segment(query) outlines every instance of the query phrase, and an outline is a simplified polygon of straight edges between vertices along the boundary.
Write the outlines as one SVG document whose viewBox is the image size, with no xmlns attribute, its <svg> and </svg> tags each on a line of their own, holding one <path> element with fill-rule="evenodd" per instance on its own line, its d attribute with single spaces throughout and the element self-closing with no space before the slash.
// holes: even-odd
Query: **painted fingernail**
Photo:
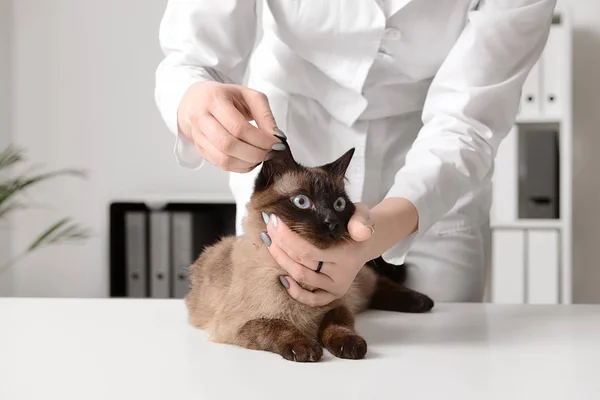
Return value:
<svg viewBox="0 0 600 400">
<path fill-rule="evenodd" d="M 274 135 L 279 138 L 283 140 L 286 140 L 287 138 L 286 136 L 279 128 L 275 127 L 274 130 Z"/>
<path fill-rule="evenodd" d="M 274 226 L 277 227 L 278 225 L 278 219 L 276 215 L 275 214 L 271 214 L 271 215 L 270 219 L 271 217 Z"/>
<path fill-rule="evenodd" d="M 265 223 L 266 224 L 268 224 L 270 218 L 268 214 L 264 212 L 262 212 L 262 216 Z"/>
<path fill-rule="evenodd" d="M 272 243 L 271 239 L 267 233 L 265 232 L 261 232 L 260 237 L 261 235 L 261 238 L 267 247 L 269 247 Z"/>
<path fill-rule="evenodd" d="M 279 279 L 282 285 L 283 286 L 287 289 L 291 288 L 290 287 L 290 285 L 286 278 L 284 276 L 280 276 Z"/>
<path fill-rule="evenodd" d="M 286 149 L 286 147 L 284 143 L 278 142 L 280 143 L 277 143 L 273 144 L 271 149 L 275 151 L 282 151 Z"/>
</svg>

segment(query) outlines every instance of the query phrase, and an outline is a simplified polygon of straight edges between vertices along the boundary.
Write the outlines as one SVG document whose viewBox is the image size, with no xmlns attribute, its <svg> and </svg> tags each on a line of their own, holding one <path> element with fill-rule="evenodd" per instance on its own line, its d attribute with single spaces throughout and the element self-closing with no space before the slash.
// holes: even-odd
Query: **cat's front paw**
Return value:
<svg viewBox="0 0 600 400">
<path fill-rule="evenodd" d="M 366 355 L 367 349 L 367 343 L 361 336 L 354 334 L 349 334 L 345 335 L 337 335 L 326 342 L 326 349 L 335 356 L 340 358 L 349 359 L 362 359 Z"/>
<path fill-rule="evenodd" d="M 290 361 L 303 362 L 315 362 L 320 360 L 323 354 L 322 346 L 317 341 L 306 338 L 302 338 L 292 343 L 285 345 L 281 353 L 282 357 Z"/>
</svg>

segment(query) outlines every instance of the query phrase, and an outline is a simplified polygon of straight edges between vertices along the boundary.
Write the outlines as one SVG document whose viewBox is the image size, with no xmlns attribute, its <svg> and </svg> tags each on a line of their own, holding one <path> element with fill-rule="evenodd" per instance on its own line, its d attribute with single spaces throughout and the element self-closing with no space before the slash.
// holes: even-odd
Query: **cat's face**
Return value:
<svg viewBox="0 0 600 400">
<path fill-rule="evenodd" d="M 264 163 L 255 183 L 255 190 L 252 200 L 253 207 L 257 210 L 277 215 L 290 229 L 318 247 L 325 248 L 350 239 L 347 229 L 348 221 L 355 211 L 355 207 L 348 197 L 345 190 L 344 179 L 346 171 L 354 153 L 354 149 L 350 150 L 334 162 L 320 167 L 304 167 L 295 162 L 289 149 L 273 154 L 274 158 Z"/>
</svg>

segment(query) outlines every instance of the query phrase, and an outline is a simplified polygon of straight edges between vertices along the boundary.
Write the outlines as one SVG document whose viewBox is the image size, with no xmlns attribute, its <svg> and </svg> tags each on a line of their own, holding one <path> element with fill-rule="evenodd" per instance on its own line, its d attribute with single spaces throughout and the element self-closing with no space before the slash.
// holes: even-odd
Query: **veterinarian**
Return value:
<svg viewBox="0 0 600 400">
<path fill-rule="evenodd" d="M 208 162 L 230 172 L 230 183 L 237 205 L 237 230 L 241 234 L 241 221 L 261 162 L 280 140 L 275 134 L 286 134 L 295 157 L 302 165 L 322 165 L 335 159 L 353 146 L 357 150 L 347 173 L 349 197 L 359 205 L 348 229 L 357 242 L 328 252 L 317 251 L 282 224 L 268 223 L 271 253 L 289 275 L 282 283 L 294 299 L 313 306 L 326 304 L 343 295 L 365 261 L 383 254 L 385 261 L 407 265 L 407 285 L 432 297 L 435 301 L 472 302 L 483 301 L 490 241 L 491 178 L 497 149 L 515 122 L 523 83 L 546 45 L 556 0 L 360 0 L 269 0 L 262 2 L 247 0 L 170 0 L 160 27 L 160 42 L 165 55 L 156 72 L 155 100 L 166 124 L 175 136 L 175 157 L 182 166 L 195 170 Z M 315 293 L 302 290 L 296 280 L 310 284 L 321 283 Z"/>
</svg>

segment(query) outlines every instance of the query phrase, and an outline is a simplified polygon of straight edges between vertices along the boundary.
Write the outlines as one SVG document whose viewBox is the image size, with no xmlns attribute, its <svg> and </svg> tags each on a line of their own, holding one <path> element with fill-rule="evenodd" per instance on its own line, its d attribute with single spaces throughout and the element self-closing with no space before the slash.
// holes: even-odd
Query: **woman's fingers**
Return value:
<svg viewBox="0 0 600 400">
<path fill-rule="evenodd" d="M 267 226 L 267 230 L 271 238 L 292 260 L 313 270 L 316 270 L 319 261 L 331 261 L 326 251 L 318 248 L 295 233 L 275 215 L 270 215 Z"/>
<path fill-rule="evenodd" d="M 232 135 L 211 115 L 204 115 L 199 122 L 200 129 L 206 138 L 213 146 L 217 150 L 225 155 L 244 161 L 250 165 L 255 165 L 263 161 L 266 157 L 267 151 L 250 145 Z"/>
<path fill-rule="evenodd" d="M 288 276 L 281 276 L 280 279 L 281 283 L 288 292 L 291 297 L 297 301 L 311 307 L 317 307 L 324 306 L 336 300 L 336 296 L 328 292 L 321 290 L 316 290 L 312 292 L 301 288 L 295 281 Z"/>
<path fill-rule="evenodd" d="M 244 88 L 241 92 L 253 119 L 256 123 L 259 129 L 268 133 L 274 133 L 276 127 L 276 123 L 269 104 L 267 96 L 263 93 L 248 88 Z"/>
<path fill-rule="evenodd" d="M 370 210 L 365 204 L 359 203 L 355 203 L 356 209 L 353 215 L 348 223 L 348 230 L 353 240 L 358 241 L 364 241 L 370 238 L 373 232 L 374 228 L 370 220 Z"/>
<path fill-rule="evenodd" d="M 240 173 L 244 173 L 249 171 L 256 167 L 258 163 L 251 163 L 223 153 L 214 146 L 203 133 L 195 128 L 192 128 L 192 134 L 194 143 L 197 150 L 207 161 L 221 169 L 227 171 Z"/>
<path fill-rule="evenodd" d="M 203 157 L 223 170 L 237 172 L 246 172 L 253 169 L 266 158 L 268 151 L 286 148 L 275 134 L 275 122 L 266 95 L 240 85 L 224 84 L 216 82 L 199 82 L 189 87 L 185 93 L 178 109 L 177 116 L 178 128 L 185 138 L 193 140 L 196 148 Z M 250 124 L 253 119 L 261 129 Z"/>
<path fill-rule="evenodd" d="M 289 257 L 280 247 L 273 243 L 269 246 L 269 250 L 276 263 L 280 266 L 296 281 L 312 287 L 328 291 L 333 291 L 334 289 L 333 281 L 329 276 L 322 272 L 317 273 L 309 268 L 296 262 Z"/>
<path fill-rule="evenodd" d="M 211 106 L 210 111 L 214 117 L 225 129 L 230 135 L 244 142 L 245 146 L 241 146 L 243 150 L 249 152 L 251 148 L 258 149 L 265 151 L 269 151 L 275 143 L 279 142 L 278 138 L 274 136 L 274 131 L 267 132 L 252 125 L 239 109 L 235 107 L 233 100 L 224 98 L 214 102 Z M 242 97 L 240 100 L 245 101 Z M 251 111 L 249 104 L 248 107 Z M 236 95 L 241 96 L 241 94 Z"/>
</svg>

